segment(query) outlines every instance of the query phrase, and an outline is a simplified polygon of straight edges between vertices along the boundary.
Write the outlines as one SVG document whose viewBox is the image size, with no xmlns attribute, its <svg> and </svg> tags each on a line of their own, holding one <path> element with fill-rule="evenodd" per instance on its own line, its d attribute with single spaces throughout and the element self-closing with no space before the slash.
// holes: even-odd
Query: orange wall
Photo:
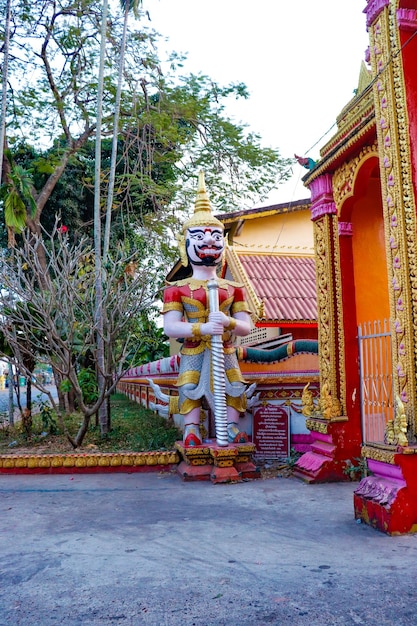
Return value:
<svg viewBox="0 0 417 626">
<path fill-rule="evenodd" d="M 355 288 L 356 296 L 356 311 L 358 324 L 379 319 L 389 318 L 388 281 L 385 247 L 385 240 L 381 198 L 380 194 L 379 181 L 370 179 L 366 194 L 355 203 L 352 213 L 353 241 L 352 239 Z"/>
</svg>

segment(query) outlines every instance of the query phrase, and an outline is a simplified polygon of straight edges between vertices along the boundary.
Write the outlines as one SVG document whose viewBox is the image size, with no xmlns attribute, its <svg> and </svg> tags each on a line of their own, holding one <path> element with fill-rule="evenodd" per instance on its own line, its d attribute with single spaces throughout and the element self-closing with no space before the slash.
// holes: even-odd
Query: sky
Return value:
<svg viewBox="0 0 417 626">
<path fill-rule="evenodd" d="M 189 72 L 206 74 L 220 84 L 243 82 L 248 88 L 251 97 L 246 101 L 230 103 L 227 113 L 237 122 L 243 122 L 262 137 L 262 146 L 278 148 L 283 157 L 293 157 L 294 153 L 318 159 L 320 149 L 336 131 L 336 117 L 353 96 L 358 83 L 360 69 L 368 43 L 368 35 L 366 31 L 365 0 L 255 0 L 143 0 L 143 8 L 149 12 L 152 27 L 168 39 L 167 49 L 188 54 L 188 58 L 185 68 Z M 294 160 L 293 173 L 290 181 L 272 190 L 267 199 L 259 202 L 256 206 L 263 206 L 310 197 L 309 190 L 304 187 L 300 178 L 307 172 Z"/>
</svg>

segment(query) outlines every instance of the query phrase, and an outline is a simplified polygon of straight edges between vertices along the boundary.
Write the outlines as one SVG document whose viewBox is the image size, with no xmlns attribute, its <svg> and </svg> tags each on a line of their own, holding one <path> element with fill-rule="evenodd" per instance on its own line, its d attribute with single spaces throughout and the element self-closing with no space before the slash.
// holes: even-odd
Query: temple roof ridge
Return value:
<svg viewBox="0 0 417 626">
<path fill-rule="evenodd" d="M 358 80 L 358 87 L 354 91 L 354 95 L 342 109 L 336 118 L 337 125 L 339 129 L 346 122 L 349 117 L 349 113 L 356 108 L 358 101 L 363 99 L 368 88 L 372 82 L 372 74 L 371 70 L 367 68 L 365 61 L 362 60 Z"/>
<path fill-rule="evenodd" d="M 362 60 L 360 70 L 358 83 L 357 94 L 361 94 L 372 82 L 372 72 L 367 66 L 364 60 Z"/>
</svg>

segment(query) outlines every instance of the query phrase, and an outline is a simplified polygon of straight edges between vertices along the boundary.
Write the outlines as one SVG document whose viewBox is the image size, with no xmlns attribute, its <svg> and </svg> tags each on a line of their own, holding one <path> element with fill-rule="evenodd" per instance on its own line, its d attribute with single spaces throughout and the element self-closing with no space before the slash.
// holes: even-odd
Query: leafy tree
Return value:
<svg viewBox="0 0 417 626">
<path fill-rule="evenodd" d="M 167 220 L 192 203 L 195 190 L 195 176 L 199 169 L 204 168 L 213 203 L 221 209 L 235 209 L 237 202 L 251 203 L 266 194 L 274 184 L 287 177 L 289 160 L 281 159 L 277 150 L 261 148 L 259 137 L 246 131 L 244 126 L 232 124 L 225 114 L 225 103 L 228 98 L 248 97 L 245 85 L 238 84 L 221 87 L 205 76 L 180 76 L 178 72 L 182 59 L 172 54 L 170 74 L 163 76 L 156 49 L 157 35 L 139 21 L 135 21 L 127 36 L 120 104 L 118 176 L 115 182 L 115 197 L 111 208 L 118 211 L 125 225 L 138 215 L 167 211 Z M 34 178 L 32 193 L 36 206 L 36 212 L 25 217 L 30 231 L 39 235 L 42 214 L 58 182 L 73 158 L 83 165 L 82 150 L 96 132 L 97 104 L 97 68 L 100 50 L 99 39 L 102 3 L 97 0 L 39 0 L 35 3 L 17 0 L 13 6 L 10 52 L 10 81 L 13 87 L 9 97 L 6 140 L 10 148 L 23 137 L 38 150 L 46 145 L 43 180 Z M 113 136 L 119 62 L 123 36 L 123 21 L 120 15 L 109 12 L 105 64 L 102 137 Z M 105 192 L 109 181 L 104 169 L 101 174 L 101 183 Z M 94 181 L 84 181 L 93 188 Z"/>
<path fill-rule="evenodd" d="M 91 384 L 86 357 L 89 353 L 95 366 L 99 365 L 96 355 L 97 351 L 96 335 L 99 327 L 95 313 L 95 296 L 94 251 L 84 238 L 76 244 L 70 244 L 65 235 L 55 229 L 50 236 L 43 232 L 43 240 L 23 232 L 21 245 L 3 258 L 0 267 L 0 281 L 4 288 L 0 293 L 0 305 L 4 314 L 0 319 L 0 330 L 7 345 L 12 349 L 14 362 L 27 377 L 32 375 L 35 355 L 38 362 L 52 365 L 61 394 L 74 393 L 77 406 L 84 416 L 78 433 L 73 439 L 67 432 L 65 426 L 65 406 L 58 402 L 39 379 L 32 383 L 47 395 L 58 416 L 61 427 L 74 448 L 81 444 L 91 419 L 112 391 L 123 372 L 142 345 L 142 338 L 138 333 L 137 319 L 151 306 L 154 299 L 152 287 L 152 271 L 147 267 L 131 269 L 135 259 L 127 258 L 122 249 L 109 255 L 105 281 L 103 285 L 103 312 L 102 339 L 104 347 L 104 359 L 101 374 L 109 384 L 99 390 Z M 48 272 L 46 276 L 35 250 L 41 244 L 46 252 Z M 39 289 L 40 281 L 45 280 L 44 289 Z"/>
<path fill-rule="evenodd" d="M 105 229 L 103 249 L 103 260 L 105 261 L 108 253 L 110 240 L 110 232 L 115 180 L 119 125 L 120 108 L 124 65 L 124 60 L 126 49 L 127 35 L 128 17 L 131 10 L 136 17 L 138 14 L 138 8 L 142 0 L 120 0 L 120 4 L 124 14 L 123 30 L 118 68 L 118 77 L 114 117 L 112 147 L 111 158 L 107 196 Z"/>
<path fill-rule="evenodd" d="M 157 326 L 152 316 L 160 315 L 157 311 L 150 309 L 141 313 L 137 320 L 136 336 L 141 338 L 134 355 L 132 353 L 131 364 L 132 367 L 164 358 L 169 356 L 169 346 L 168 337 L 164 334 L 163 329 Z"/>
<path fill-rule="evenodd" d="M 248 204 L 264 196 L 271 187 L 288 176 L 290 160 L 280 158 L 279 151 L 260 147 L 260 137 L 247 131 L 244 125 L 233 124 L 226 115 L 225 102 L 232 97 L 248 97 L 244 84 L 218 85 L 205 76 L 180 76 L 182 58 L 171 54 L 169 73 L 163 75 L 156 47 L 158 36 L 138 19 L 124 38 L 123 31 L 130 7 L 139 18 L 138 1 L 123 2 L 125 16 L 110 11 L 105 22 L 102 0 L 40 0 L 30 3 L 25 0 L 16 0 L 12 7 L 9 54 L 9 91 L 5 142 L 8 158 L 3 160 L 3 209 L 11 247 L 15 246 L 15 234 L 20 248 L 6 261 L 11 265 L 31 245 L 41 270 L 36 279 L 37 297 L 47 297 L 56 278 L 50 258 L 53 242 L 44 243 L 43 225 L 55 236 L 56 215 L 62 219 L 60 229 L 75 225 L 69 232 L 75 246 L 80 245 L 84 231 L 96 237 L 96 283 L 93 290 L 99 303 L 107 301 L 99 292 L 112 268 L 117 242 L 124 240 L 127 253 L 140 253 L 140 268 L 150 267 L 153 271 L 166 267 L 173 232 L 194 200 L 196 172 L 203 167 L 214 205 L 222 209 L 234 209 L 245 200 Z M 112 221 L 109 267 L 105 268 L 106 279 L 101 274 L 101 222 L 104 212 L 106 192 Z M 97 72 L 101 50 L 104 63 L 102 98 Z M 71 379 L 57 358 L 54 362 L 55 375 Z M 104 334 L 95 318 L 93 326 L 96 334 L 93 353 Z M 67 337 L 65 330 L 70 323 L 67 319 L 55 337 L 57 344 Z M 98 376 L 111 376 L 99 357 Z M 117 152 L 108 148 L 113 135 L 117 140 Z M 106 392 L 99 387 L 98 402 L 103 402 Z M 100 32 L 107 36 L 106 46 L 100 46 Z M 102 310 L 97 318 L 109 317 L 109 312 Z M 79 385 L 73 376 L 70 383 L 74 389 Z M 94 203 L 98 209 L 93 223 Z M 109 180 L 114 167 L 114 182 Z M 100 158 L 102 167 L 95 169 Z"/>
</svg>

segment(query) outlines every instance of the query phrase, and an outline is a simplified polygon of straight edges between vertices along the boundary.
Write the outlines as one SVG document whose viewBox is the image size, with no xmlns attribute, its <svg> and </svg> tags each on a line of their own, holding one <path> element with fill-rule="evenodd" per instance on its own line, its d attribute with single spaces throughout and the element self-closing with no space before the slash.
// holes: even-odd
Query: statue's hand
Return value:
<svg viewBox="0 0 417 626">
<path fill-rule="evenodd" d="M 221 324 L 223 328 L 228 326 L 230 322 L 230 318 L 220 311 L 214 311 L 216 312 L 211 312 L 209 315 L 209 322 L 213 322 Z"/>
<path fill-rule="evenodd" d="M 211 321 L 209 320 L 208 322 L 201 324 L 201 334 L 204 335 L 219 335 L 223 334 L 224 328 L 223 324 L 221 322 L 215 321 Z"/>
<path fill-rule="evenodd" d="M 203 334 L 218 335 L 223 334 L 224 328 L 228 326 L 231 320 L 221 311 L 210 312 L 208 322 L 203 324 L 201 329 Z"/>
</svg>

